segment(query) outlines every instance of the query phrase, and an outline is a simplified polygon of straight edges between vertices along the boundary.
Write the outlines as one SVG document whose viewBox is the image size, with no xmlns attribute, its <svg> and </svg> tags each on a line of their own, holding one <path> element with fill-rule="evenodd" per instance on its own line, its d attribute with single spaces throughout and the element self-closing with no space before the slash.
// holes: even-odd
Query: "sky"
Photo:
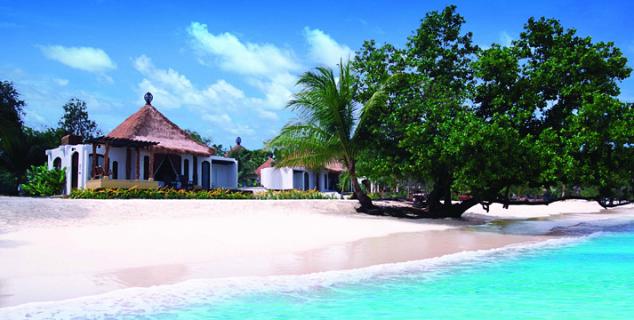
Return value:
<svg viewBox="0 0 634 320">
<path fill-rule="evenodd" d="M 634 1 L 386 1 L 143 1 L 12 1 L 0 0 L 0 29 L 2 45 L 0 52 L 0 80 L 13 82 L 25 103 L 25 123 L 37 129 L 57 126 L 65 102 L 74 97 L 87 101 L 88 112 L 105 134 L 144 104 L 143 95 L 149 90 L 154 96 L 153 105 L 182 128 L 195 130 L 212 139 L 214 143 L 231 146 L 239 135 L 247 148 L 259 148 L 295 116 L 285 106 L 292 93 L 297 91 L 296 80 L 301 73 L 320 65 L 335 66 L 342 59 L 352 58 L 365 39 L 402 46 L 427 12 L 455 3 L 466 20 L 465 30 L 473 32 L 476 44 L 485 47 L 493 43 L 507 44 L 518 36 L 529 17 L 551 17 L 560 20 L 565 27 L 577 29 L 580 35 L 590 36 L 596 41 L 613 41 L 628 58 L 630 67 L 634 65 L 634 18 Z M 628 79 L 621 83 L 621 99 L 634 101 L 634 80 Z"/>
</svg>

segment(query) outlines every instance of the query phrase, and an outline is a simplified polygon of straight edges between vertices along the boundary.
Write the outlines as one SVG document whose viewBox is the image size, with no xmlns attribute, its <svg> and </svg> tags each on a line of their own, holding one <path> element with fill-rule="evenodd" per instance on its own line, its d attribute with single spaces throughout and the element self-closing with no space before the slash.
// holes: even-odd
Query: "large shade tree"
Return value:
<svg viewBox="0 0 634 320">
<path fill-rule="evenodd" d="M 364 191 L 358 181 L 356 166 L 358 156 L 361 149 L 359 129 L 364 127 L 365 114 L 360 105 L 354 102 L 355 90 L 355 78 L 351 75 L 350 63 L 340 63 L 337 77 L 331 69 L 324 67 L 319 67 L 302 75 L 298 81 L 301 90 L 295 94 L 289 103 L 289 107 L 298 113 L 298 120 L 288 124 L 282 129 L 280 134 L 268 142 L 268 146 L 276 151 L 276 166 L 303 166 L 316 169 L 322 168 L 332 161 L 341 161 L 345 166 L 349 175 L 355 196 L 361 204 L 360 211 L 370 210 L 374 207 L 371 200 Z M 372 103 L 373 99 L 367 99 Z"/>
<path fill-rule="evenodd" d="M 426 217 L 458 217 L 468 208 L 479 203 L 487 207 L 491 202 L 513 203 L 511 195 L 518 187 L 571 189 L 575 186 L 597 191 L 586 196 L 562 191 L 563 197 L 578 197 L 596 200 L 608 207 L 615 198 L 631 198 L 634 133 L 632 129 L 633 110 L 631 104 L 620 103 L 618 82 L 631 74 L 626 59 L 613 43 L 593 42 L 591 38 L 577 35 L 575 29 L 565 29 L 556 19 L 529 19 L 519 39 L 507 47 L 493 44 L 489 49 L 481 50 L 472 44 L 471 33 L 463 31 L 465 19 L 457 13 L 454 5 L 441 11 L 428 13 L 402 50 L 388 44 L 378 48 L 373 41 L 366 42 L 355 58 L 354 67 L 359 81 L 358 100 L 362 102 L 375 95 L 379 88 L 385 92 L 380 104 L 374 104 L 365 123 L 363 144 L 368 152 L 362 152 L 360 162 L 363 174 L 372 177 L 388 174 L 397 177 L 414 177 L 430 186 Z M 467 193 L 472 197 L 460 202 L 451 201 L 460 193 Z"/>
</svg>

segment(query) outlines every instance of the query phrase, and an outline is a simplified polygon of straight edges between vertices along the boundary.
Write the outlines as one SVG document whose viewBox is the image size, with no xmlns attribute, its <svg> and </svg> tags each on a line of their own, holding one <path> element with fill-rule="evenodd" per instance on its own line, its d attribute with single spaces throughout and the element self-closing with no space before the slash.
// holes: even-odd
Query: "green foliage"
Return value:
<svg viewBox="0 0 634 320">
<path fill-rule="evenodd" d="M 59 170 L 55 169 L 49 170 L 45 164 L 40 166 L 32 166 L 27 172 L 27 180 L 28 182 L 23 185 L 23 189 L 28 195 L 35 196 L 47 196 L 58 195 L 62 193 L 65 181 L 66 174 L 64 169 Z"/>
<path fill-rule="evenodd" d="M 24 101 L 19 99 L 19 95 L 13 86 L 10 82 L 0 82 L 0 194 L 15 194 L 17 191 L 17 184 L 26 181 L 26 172 L 29 167 L 33 165 L 39 165 L 46 162 L 45 150 L 57 146 L 62 135 L 61 130 L 50 129 L 39 131 L 26 127 L 22 123 L 21 117 L 23 113 Z"/>
<path fill-rule="evenodd" d="M 351 185 L 351 177 L 349 173 L 350 172 L 344 171 L 339 175 L 339 179 L 337 185 L 337 189 L 342 192 L 349 190 L 349 186 Z M 365 187 L 361 184 L 360 186 L 363 191 L 363 192 L 368 193 L 368 190 L 365 190 Z"/>
<path fill-rule="evenodd" d="M 239 147 L 228 152 L 228 156 L 234 158 L 238 161 L 238 184 L 242 186 L 256 186 L 257 178 L 256 169 L 269 158 L 269 152 L 263 149 L 250 150 L 243 147 Z"/>
<path fill-rule="evenodd" d="M 356 179 L 356 163 L 361 145 L 359 141 L 361 137 L 359 128 L 364 127 L 364 110 L 359 110 L 359 105 L 353 102 L 357 87 L 355 79 L 351 73 L 350 64 L 342 62 L 339 66 L 338 80 L 331 69 L 324 67 L 319 67 L 302 75 L 297 83 L 303 88 L 289 101 L 289 107 L 298 113 L 299 120 L 286 125 L 278 136 L 269 141 L 268 146 L 276 152 L 276 166 L 302 166 L 312 169 L 324 168 L 331 161 L 342 161 L 347 169 L 353 183 L 353 188 L 362 206 L 368 208 L 372 206 L 371 201 L 361 189 Z"/>
<path fill-rule="evenodd" d="M 566 29 L 557 20 L 544 18 L 528 20 L 520 37 L 507 47 L 494 44 L 484 51 L 473 45 L 471 33 L 463 30 L 465 19 L 456 12 L 455 6 L 449 6 L 442 11 L 428 13 L 402 49 L 387 44 L 377 48 L 374 41 L 366 41 L 352 63 L 358 80 L 357 100 L 363 104 L 383 90 L 382 99 L 367 113 L 358 168 L 360 174 L 386 184 L 407 177 L 423 183 L 431 181 L 430 203 L 450 200 L 453 194 L 468 193 L 480 200 L 495 200 L 505 198 L 515 186 L 526 185 L 531 188 L 550 188 L 562 185 L 583 186 L 584 191 L 596 187 L 600 197 L 631 197 L 634 181 L 634 107 L 618 101 L 618 83 L 632 73 L 622 52 L 610 42 L 593 42 L 591 38 L 578 36 L 574 29 Z"/>
<path fill-rule="evenodd" d="M 128 189 L 98 189 L 94 190 L 86 189 L 77 189 L 72 191 L 70 197 L 74 199 L 218 199 L 241 200 L 253 199 L 260 200 L 302 199 L 329 199 L 320 193 L 314 190 L 304 191 L 295 190 L 281 191 L 270 191 L 254 194 L 249 192 L 245 192 L 223 189 L 201 190 L 178 190 L 170 188 L 156 189 L 144 189 L 130 188 Z"/>
<path fill-rule="evenodd" d="M 213 139 L 210 137 L 204 137 L 198 132 L 194 130 L 187 129 L 183 130 L 194 140 L 200 143 L 211 147 L 212 145 Z"/>
<path fill-rule="evenodd" d="M 332 199 L 329 197 L 324 195 L 318 191 L 314 190 L 301 191 L 299 190 L 275 191 L 267 190 L 269 191 L 254 194 L 254 199 L 267 200 L 290 200 L 313 199 Z"/>
<path fill-rule="evenodd" d="M 183 130 L 194 140 L 200 143 L 208 146 L 215 150 L 216 154 L 221 156 L 225 154 L 227 151 L 222 144 L 214 144 L 213 142 L 213 138 L 208 136 L 204 136 L 198 132 L 194 130 L 188 129 Z"/>
<path fill-rule="evenodd" d="M 9 191 L 14 192 L 17 185 L 17 175 L 24 172 L 24 170 L 19 171 L 20 164 L 13 161 L 13 150 L 23 147 L 21 136 L 23 125 L 22 119 L 24 103 L 20 98 L 19 94 L 16 90 L 11 82 L 3 81 L 0 84 L 0 169 L 2 173 L 2 191 Z"/>
<path fill-rule="evenodd" d="M 0 167 L 0 194 L 13 194 L 17 192 L 17 178 L 12 173 L 8 171 L 4 168 Z"/>
<path fill-rule="evenodd" d="M 11 82 L 5 81 L 0 81 L 0 144 L 18 133 L 22 127 L 23 123 L 21 117 L 23 114 L 23 109 L 25 104 L 23 100 L 21 100 L 19 94 Z"/>
<path fill-rule="evenodd" d="M 371 193 L 369 194 L 370 198 L 374 200 L 390 200 L 399 199 L 397 200 L 407 199 L 408 195 L 407 191 L 402 191 L 398 192 L 391 192 Z"/>
<path fill-rule="evenodd" d="M 64 112 L 63 116 L 59 121 L 59 126 L 65 133 L 80 136 L 84 139 L 89 139 L 102 134 L 94 121 L 89 119 L 86 104 L 84 101 L 76 98 L 72 98 L 63 106 Z"/>
</svg>

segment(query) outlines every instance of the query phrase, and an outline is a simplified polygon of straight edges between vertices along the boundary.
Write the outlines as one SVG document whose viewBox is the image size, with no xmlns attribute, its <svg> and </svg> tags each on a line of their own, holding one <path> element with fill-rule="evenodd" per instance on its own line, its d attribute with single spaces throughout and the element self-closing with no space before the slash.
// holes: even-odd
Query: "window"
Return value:
<svg viewBox="0 0 634 320">
<path fill-rule="evenodd" d="M 143 179 L 147 180 L 149 177 L 149 156 L 144 156 L 143 161 Z"/>
<path fill-rule="evenodd" d="M 112 164 L 112 168 L 111 173 L 112 179 L 118 179 L 118 163 L 117 161 L 113 161 Z"/>
</svg>

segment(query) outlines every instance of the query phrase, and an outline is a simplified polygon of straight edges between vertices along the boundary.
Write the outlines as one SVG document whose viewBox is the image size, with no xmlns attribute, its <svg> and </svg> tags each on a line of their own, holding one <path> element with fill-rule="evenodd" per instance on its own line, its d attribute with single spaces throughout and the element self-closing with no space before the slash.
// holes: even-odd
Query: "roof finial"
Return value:
<svg viewBox="0 0 634 320">
<path fill-rule="evenodd" d="M 153 99 L 153 95 L 149 92 L 147 92 L 144 96 L 145 102 L 146 100 L 146 105 L 151 105 L 151 103 Z"/>
</svg>

